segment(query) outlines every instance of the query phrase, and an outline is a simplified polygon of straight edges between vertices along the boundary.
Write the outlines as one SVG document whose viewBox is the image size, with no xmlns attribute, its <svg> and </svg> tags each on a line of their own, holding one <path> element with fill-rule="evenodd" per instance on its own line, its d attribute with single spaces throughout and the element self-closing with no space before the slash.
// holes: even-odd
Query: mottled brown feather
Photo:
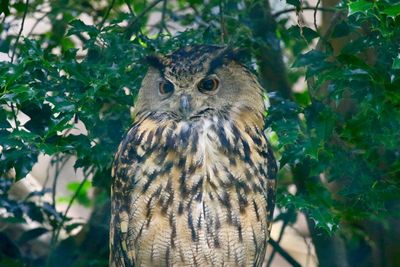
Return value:
<svg viewBox="0 0 400 267">
<path fill-rule="evenodd" d="M 201 110 L 203 105 L 210 107 L 215 103 L 216 107 L 194 119 L 185 119 L 176 115 L 174 103 L 159 105 L 159 111 L 154 107 L 151 99 L 139 94 L 137 114 L 133 125 L 122 142 L 116 155 L 113 169 L 110 259 L 110 266 L 262 266 L 270 231 L 275 200 L 276 174 L 277 167 L 269 145 L 263 133 L 264 124 L 262 91 L 255 78 L 239 64 L 222 61 L 223 65 L 216 75 L 228 76 L 226 82 L 221 78 L 221 83 L 229 85 L 229 75 L 242 75 L 250 91 L 245 95 L 230 99 L 226 97 L 221 101 L 199 97 L 196 109 Z M 169 79 L 185 79 L 206 73 L 214 57 L 224 57 L 224 48 L 203 46 L 187 48 L 169 57 L 169 65 L 163 69 Z"/>
</svg>

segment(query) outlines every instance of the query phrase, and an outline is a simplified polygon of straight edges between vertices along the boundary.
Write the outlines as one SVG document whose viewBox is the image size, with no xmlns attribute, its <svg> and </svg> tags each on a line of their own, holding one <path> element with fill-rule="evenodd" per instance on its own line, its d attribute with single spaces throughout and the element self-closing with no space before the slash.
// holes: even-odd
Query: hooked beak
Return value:
<svg viewBox="0 0 400 267">
<path fill-rule="evenodd" d="M 188 118 L 192 110 L 191 103 L 191 96 L 186 94 L 182 94 L 180 98 L 180 101 L 179 110 L 184 117 L 187 118 Z"/>
</svg>

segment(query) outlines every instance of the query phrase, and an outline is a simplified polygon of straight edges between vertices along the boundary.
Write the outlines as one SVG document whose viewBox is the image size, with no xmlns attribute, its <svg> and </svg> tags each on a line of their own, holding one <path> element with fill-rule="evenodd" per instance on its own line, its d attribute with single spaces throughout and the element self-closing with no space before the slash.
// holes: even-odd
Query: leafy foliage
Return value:
<svg viewBox="0 0 400 267">
<path fill-rule="evenodd" d="M 146 68 L 143 58 L 153 53 L 167 53 L 185 45 L 199 43 L 223 44 L 243 48 L 248 52 L 244 62 L 259 72 L 261 81 L 267 87 L 271 103 L 266 122 L 272 132 L 270 136 L 280 163 L 278 204 L 285 215 L 294 209 L 307 215 L 310 228 L 321 230 L 328 236 L 340 233 L 355 252 L 354 240 L 361 239 L 360 243 L 378 242 L 364 222 L 382 226 L 384 234 L 390 235 L 399 219 L 400 131 L 400 6 L 394 1 L 342 1 L 335 9 L 325 9 L 336 17 L 321 37 L 321 30 L 299 25 L 290 26 L 284 12 L 274 14 L 264 1 L 153 1 L 109 1 L 104 7 L 95 1 L 52 1 L 49 10 L 42 11 L 44 1 L 1 1 L 0 12 L 4 19 L 1 28 L 0 51 L 12 54 L 13 62 L 0 62 L 0 205 L 5 211 L 0 220 L 9 224 L 37 222 L 40 226 L 23 233 L 18 241 L 1 234 L 0 239 L 10 243 L 9 250 L 0 247 L 0 265 L 11 266 L 46 266 L 61 265 L 55 259 L 59 256 L 69 259 L 65 266 L 107 266 L 107 212 L 98 220 L 91 220 L 84 227 L 87 239 L 79 244 L 71 231 L 82 225 L 71 222 L 67 215 L 56 211 L 53 203 L 32 201 L 31 197 L 49 194 L 48 190 L 34 193 L 23 201 L 11 199 L 8 192 L 14 180 L 9 178 L 10 170 L 15 170 L 15 180 L 23 179 L 30 171 L 41 153 L 60 159 L 70 156 L 76 156 L 75 168 L 82 168 L 86 177 L 83 183 L 68 185 L 73 195 L 66 201 L 95 206 L 95 210 L 106 210 L 113 157 L 118 144 L 131 122 L 131 110 Z M 49 20 L 51 30 L 21 38 L 10 30 L 14 21 L 36 12 Z M 290 87 L 305 78 L 306 84 L 301 92 L 287 94 L 284 83 L 271 81 L 265 66 L 265 55 L 271 52 L 281 58 L 281 45 L 288 68 L 288 74 L 276 64 L 269 71 L 285 80 Z M 25 243 L 48 233 L 52 234 L 52 247 L 47 258 L 32 259 L 20 251 Z M 103 193 L 95 195 L 97 201 L 90 201 L 87 194 L 91 184 Z M 287 4 L 299 13 L 304 8 L 301 1 L 287 0 Z M 82 123 L 88 133 L 71 134 L 78 123 Z M 16 117 L 21 112 L 30 119 L 23 125 Z M 154 25 L 151 16 L 161 11 L 161 20 Z M 65 231 L 70 237 L 58 242 L 59 231 Z M 90 25 L 81 19 L 86 15 L 94 22 Z M 296 185 L 296 194 L 289 190 L 290 185 Z M 103 237 L 92 236 L 96 229 Z M 101 252 L 96 251 L 96 244 L 103 247 Z M 288 216 L 279 216 L 276 220 L 285 220 Z M 312 42 L 318 40 L 316 48 Z"/>
</svg>

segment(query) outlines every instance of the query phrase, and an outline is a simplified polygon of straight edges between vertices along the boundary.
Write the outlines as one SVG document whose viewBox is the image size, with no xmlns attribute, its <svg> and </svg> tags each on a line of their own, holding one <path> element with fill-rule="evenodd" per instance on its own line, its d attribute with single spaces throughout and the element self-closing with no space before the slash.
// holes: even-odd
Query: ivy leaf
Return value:
<svg viewBox="0 0 400 267">
<path fill-rule="evenodd" d="M 6 267 L 12 266 L 12 267 L 16 266 L 21 267 L 26 265 L 19 264 L 10 258 L 7 257 L 18 258 L 22 255 L 17 244 L 5 234 L 6 230 L 5 232 L 4 230 L 0 232 L 0 251 L 1 255 L 0 260 L 0 266 L 8 266 Z"/>
<path fill-rule="evenodd" d="M 90 199 L 88 195 L 89 194 L 89 190 L 92 186 L 91 182 L 89 181 L 85 181 L 81 188 L 76 197 L 77 202 L 82 205 L 86 207 L 89 207 L 91 203 Z M 81 183 L 79 182 L 70 182 L 67 186 L 68 190 L 74 194 L 75 194 L 81 185 Z"/>
<path fill-rule="evenodd" d="M 39 228 L 32 229 L 27 231 L 23 233 L 18 241 L 19 244 L 23 244 L 31 240 L 35 239 L 48 232 L 49 230 L 45 228 L 41 227 L 37 227 Z"/>
<path fill-rule="evenodd" d="M 37 206 L 35 203 L 31 202 L 30 202 L 26 204 L 25 209 L 26 207 L 26 212 L 29 218 L 34 221 L 41 223 L 43 223 L 44 220 L 42 211 L 41 207 Z M 33 194 L 31 193 L 27 198 L 32 196 Z M 37 190 L 36 192 L 32 192 L 34 193 L 38 193 Z"/>
<path fill-rule="evenodd" d="M 66 229 L 67 233 L 71 233 L 73 230 L 77 228 L 86 225 L 83 223 L 73 223 L 65 226 L 65 231 Z"/>
<path fill-rule="evenodd" d="M 291 27 L 288 30 L 288 34 L 293 37 L 300 40 L 305 38 L 307 42 L 311 42 L 314 39 L 319 37 L 319 34 L 315 31 L 312 29 L 308 27 L 300 27 L 296 25 Z"/>
<path fill-rule="evenodd" d="M 371 2 L 364 0 L 358 0 L 360 1 L 351 2 L 348 4 L 349 8 L 349 15 L 355 14 L 355 13 L 359 12 L 366 13 L 374 4 Z"/>
<path fill-rule="evenodd" d="M 332 34 L 332 38 L 338 38 L 343 37 L 349 35 L 351 31 L 349 25 L 344 21 L 342 21 L 342 22 L 335 26 L 334 30 Z"/>
<path fill-rule="evenodd" d="M 297 68 L 299 67 L 303 67 L 314 64 L 314 63 L 324 61 L 326 57 L 326 56 L 323 52 L 315 50 L 312 50 L 308 52 L 299 56 L 293 64 L 293 67 Z"/>
<path fill-rule="evenodd" d="M 395 58 L 392 65 L 392 69 L 396 70 L 400 69 L 400 54 L 396 57 L 398 58 Z"/>
<path fill-rule="evenodd" d="M 300 0 L 286 0 L 287 4 L 294 6 L 295 6 L 298 11 L 301 9 L 301 4 Z"/>
<path fill-rule="evenodd" d="M 394 18 L 395 17 L 397 17 L 400 13 L 400 4 L 396 4 L 398 5 L 392 5 L 388 6 L 383 9 L 382 13 Z"/>
<path fill-rule="evenodd" d="M 31 103 L 25 105 L 20 108 L 21 111 L 30 117 L 30 120 L 23 126 L 26 128 L 30 131 L 36 133 L 40 135 L 44 135 L 45 131 L 47 131 L 50 121 L 51 113 L 51 109 L 49 105 L 48 104 L 44 104 L 40 107 Z"/>
<path fill-rule="evenodd" d="M 86 32 L 90 35 L 88 36 L 92 37 L 92 38 L 98 35 L 99 31 L 95 26 L 87 25 L 82 21 L 78 19 L 77 19 L 75 20 L 74 20 L 69 23 L 72 27 L 68 32 L 67 35 L 68 36 L 76 34 L 81 34 L 82 32 Z"/>
<path fill-rule="evenodd" d="M 0 5 L 0 14 L 4 13 L 5 16 L 8 16 L 10 14 L 9 5 L 9 0 L 1 0 Z"/>
<path fill-rule="evenodd" d="M 11 126 L 7 119 L 7 114 L 5 110 L 1 110 L 0 113 L 0 129 L 5 129 L 11 127 Z"/>
</svg>

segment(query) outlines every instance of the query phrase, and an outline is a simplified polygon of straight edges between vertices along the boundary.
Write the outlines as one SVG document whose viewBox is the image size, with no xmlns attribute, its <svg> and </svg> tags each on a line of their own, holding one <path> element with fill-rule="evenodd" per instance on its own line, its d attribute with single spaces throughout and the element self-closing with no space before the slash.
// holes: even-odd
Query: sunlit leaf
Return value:
<svg viewBox="0 0 400 267">
<path fill-rule="evenodd" d="M 374 6 L 372 5 L 374 5 L 372 1 L 364 0 L 356 0 L 358 1 L 351 2 L 348 4 L 350 13 L 349 14 L 351 15 L 358 12 L 366 12 Z"/>
<path fill-rule="evenodd" d="M 396 4 L 394 5 L 390 5 L 384 8 L 382 12 L 382 13 L 392 17 L 395 17 L 399 15 L 400 13 L 400 4 Z"/>
</svg>

